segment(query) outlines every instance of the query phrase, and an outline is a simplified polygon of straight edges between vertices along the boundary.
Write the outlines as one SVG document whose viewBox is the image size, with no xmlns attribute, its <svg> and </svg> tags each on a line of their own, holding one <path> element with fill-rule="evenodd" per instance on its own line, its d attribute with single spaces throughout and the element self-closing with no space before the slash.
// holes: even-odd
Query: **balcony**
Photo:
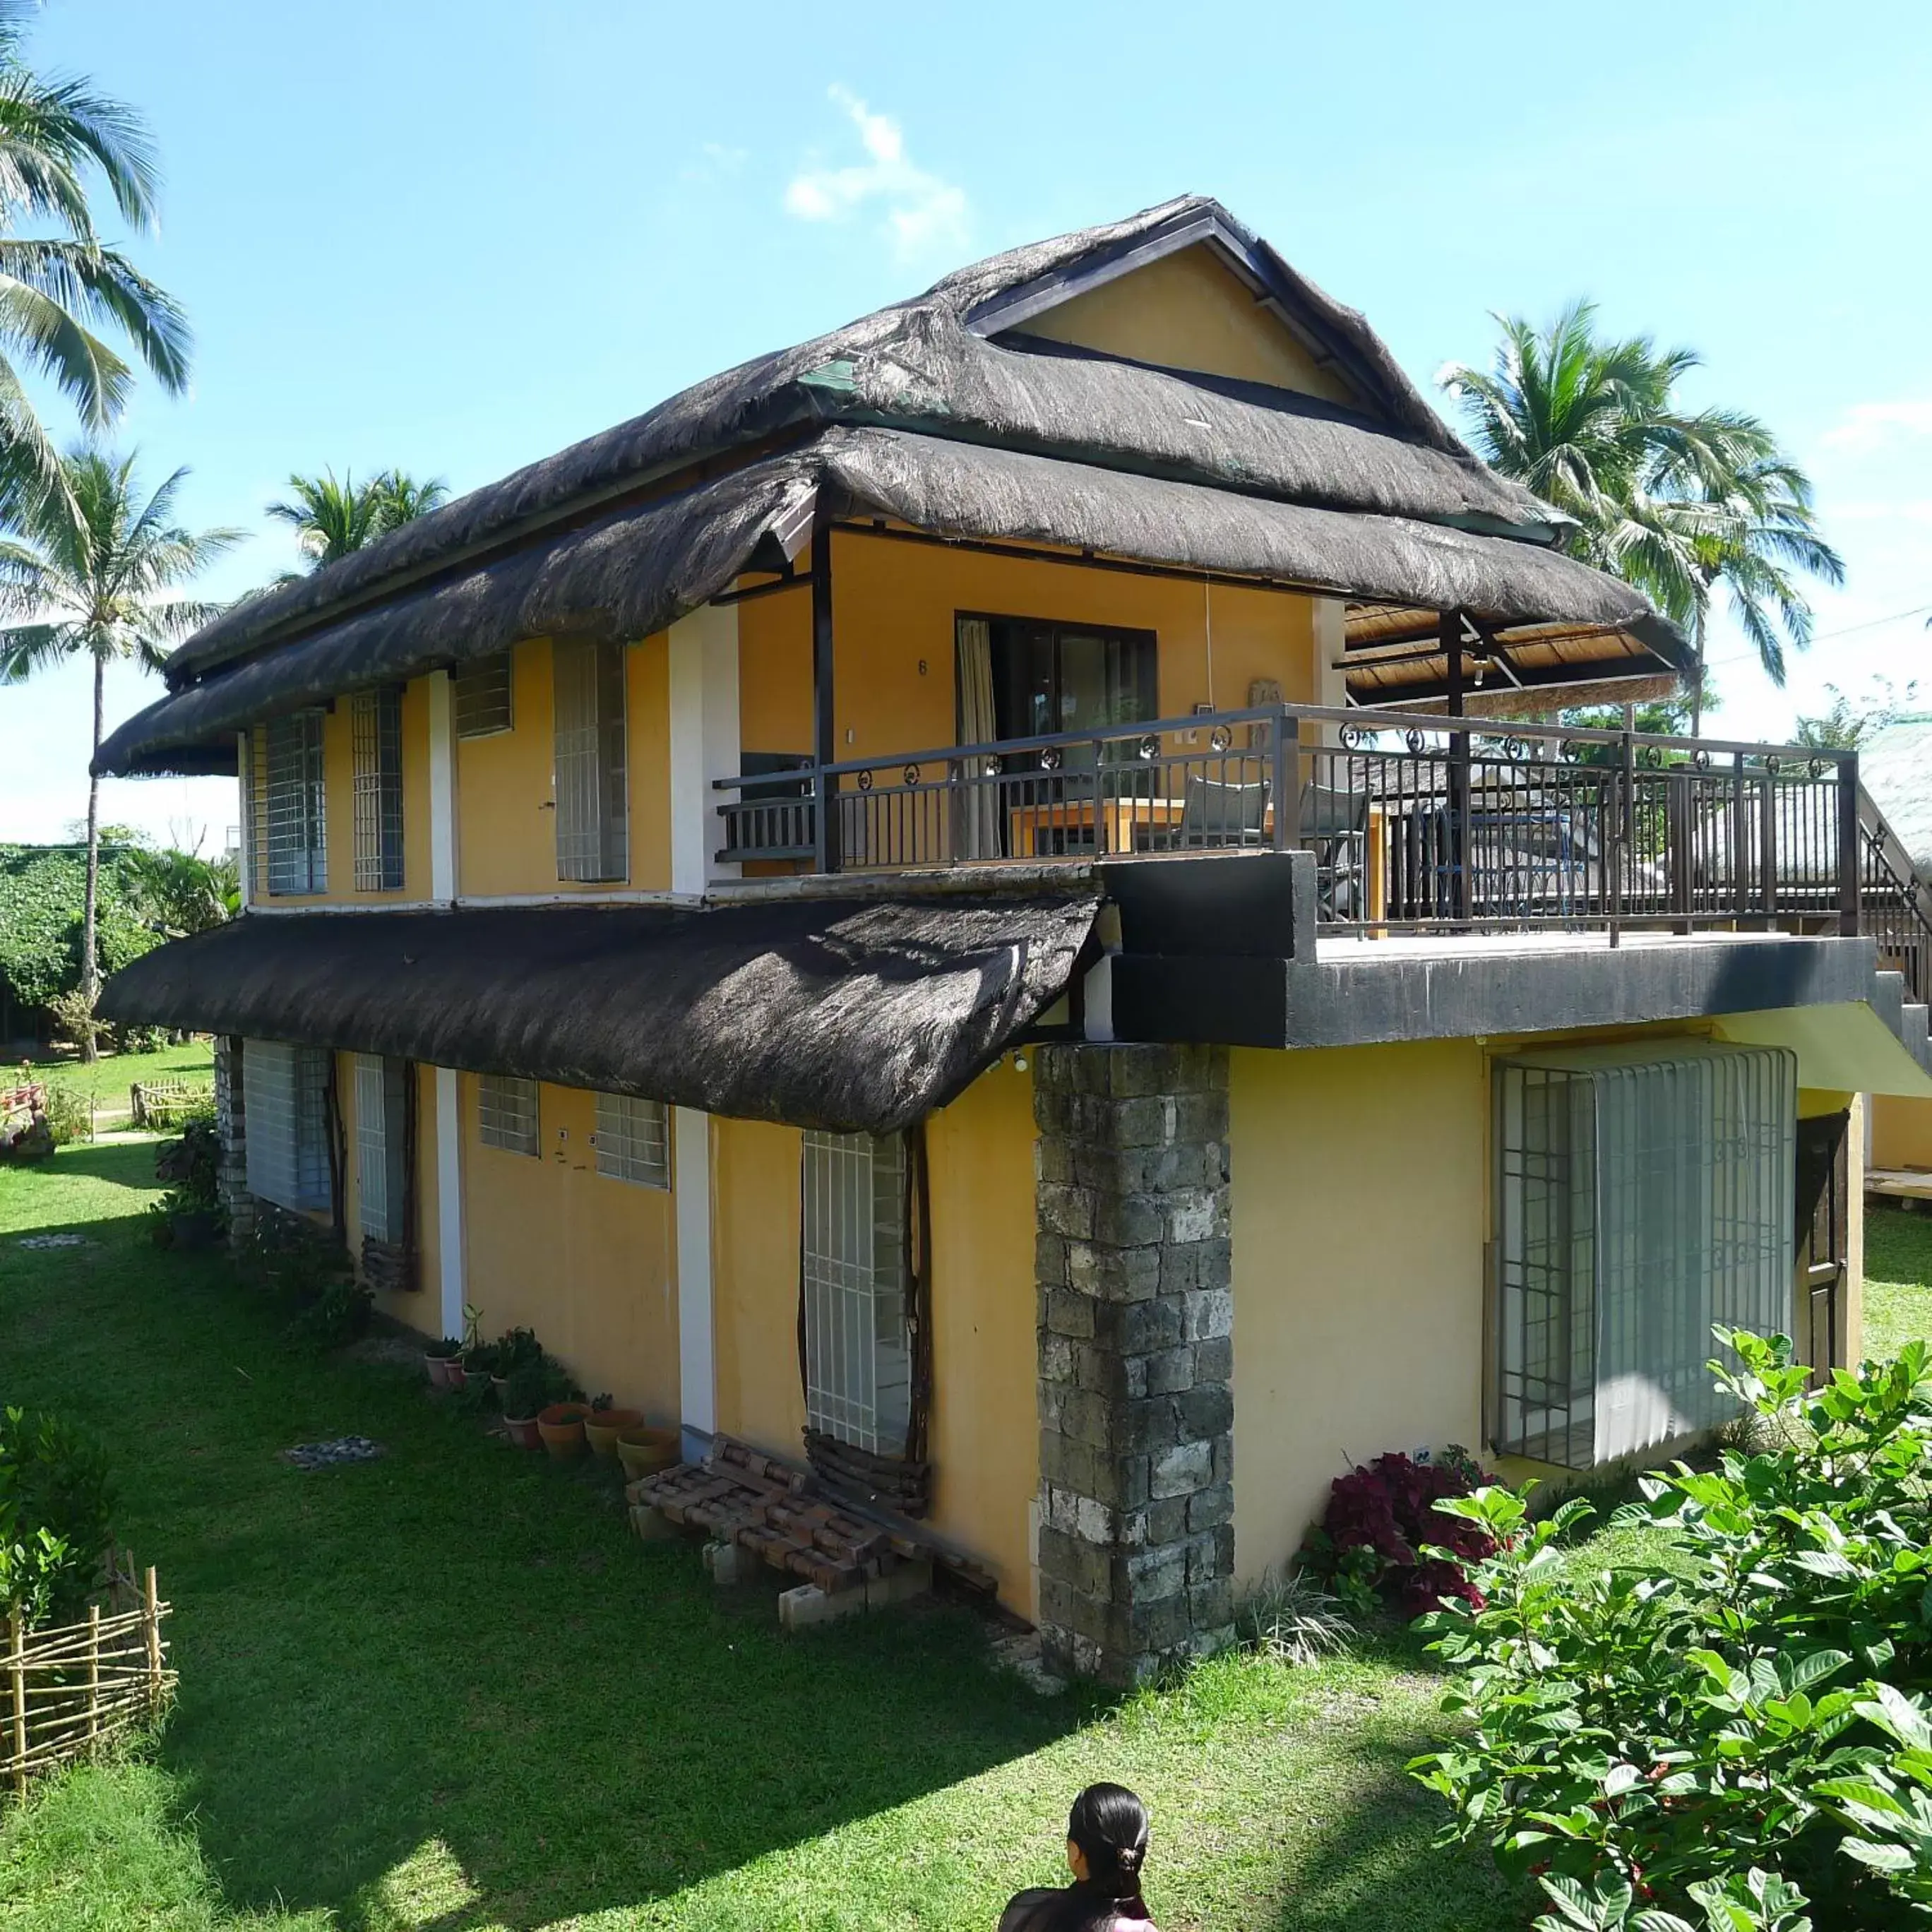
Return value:
<svg viewBox="0 0 1932 1932">
<path fill-rule="evenodd" d="M 1922 999 L 1932 959 L 1928 898 L 1901 847 L 1858 787 L 1856 754 L 1429 715 L 1276 706 L 1124 724 L 1115 730 L 926 749 L 830 764 L 774 756 L 718 785 L 722 861 L 779 871 L 863 872 L 1083 860 L 1148 860 L 1208 851 L 1304 848 L 1316 860 L 1318 930 L 1324 935 L 1374 938 L 1404 934 L 1720 929 L 1873 934 Z"/>
</svg>

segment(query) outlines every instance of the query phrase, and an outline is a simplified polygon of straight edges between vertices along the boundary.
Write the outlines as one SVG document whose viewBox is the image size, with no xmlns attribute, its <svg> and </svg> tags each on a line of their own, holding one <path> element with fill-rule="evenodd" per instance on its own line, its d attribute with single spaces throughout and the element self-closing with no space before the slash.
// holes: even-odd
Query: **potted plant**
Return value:
<svg viewBox="0 0 1932 1932">
<path fill-rule="evenodd" d="M 627 1481 L 633 1481 L 669 1467 L 680 1460 L 681 1434 L 676 1427 L 657 1427 L 640 1424 L 620 1432 L 616 1448 Z"/>
<path fill-rule="evenodd" d="M 540 1362 L 523 1364 L 503 1384 L 500 1394 L 506 1436 L 514 1445 L 532 1450 L 542 1446 L 537 1417 L 548 1400 L 547 1384 Z"/>
<path fill-rule="evenodd" d="M 428 1381 L 433 1387 L 449 1390 L 460 1389 L 466 1378 L 465 1370 L 460 1358 L 462 1344 L 458 1340 L 447 1337 L 433 1342 L 424 1349 L 424 1362 Z"/>
<path fill-rule="evenodd" d="M 546 1358 L 533 1330 L 526 1328 L 510 1329 L 490 1347 L 490 1373 L 500 1404 L 505 1400 L 508 1384 L 518 1370 L 527 1365 L 540 1369 Z"/>
<path fill-rule="evenodd" d="M 584 1425 L 586 1442 L 594 1456 L 607 1460 L 616 1456 L 619 1439 L 626 1430 L 641 1426 L 644 1420 L 641 1411 L 614 1406 L 612 1396 L 607 1393 L 595 1397 Z"/>
</svg>

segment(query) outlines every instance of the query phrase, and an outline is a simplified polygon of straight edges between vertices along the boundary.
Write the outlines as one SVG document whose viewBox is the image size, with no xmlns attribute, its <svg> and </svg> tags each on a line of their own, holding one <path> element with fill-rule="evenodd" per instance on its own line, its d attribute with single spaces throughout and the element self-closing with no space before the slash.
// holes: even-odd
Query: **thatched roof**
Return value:
<svg viewBox="0 0 1932 1932">
<path fill-rule="evenodd" d="M 884 429 L 834 428 L 800 449 L 752 464 L 682 493 L 614 512 L 554 538 L 470 567 L 184 688 L 140 713 L 110 736 L 96 761 L 103 772 L 232 768 L 232 734 L 265 716 L 326 700 L 340 692 L 500 652 L 520 638 L 571 633 L 626 639 L 646 635 L 728 586 L 746 567 L 796 548 L 814 502 L 847 519 L 882 519 L 945 536 L 1032 544 L 1467 612 L 1492 626 L 1532 623 L 1552 616 L 1618 639 L 1598 655 L 1622 657 L 1626 633 L 1655 669 L 1667 673 L 1687 661 L 1682 640 L 1630 589 L 1552 550 L 1414 520 L 1342 512 L 981 446 Z"/>
<path fill-rule="evenodd" d="M 700 460 L 741 460 L 756 446 L 830 423 L 881 424 L 1326 506 L 1554 540 L 1563 520 L 1529 492 L 1488 470 L 1445 427 L 1360 315 L 1327 297 L 1213 200 L 1189 196 L 1114 223 L 1009 251 L 951 274 L 922 295 L 700 382 L 635 418 L 475 491 L 320 572 L 253 597 L 206 627 L 177 652 L 169 677 L 177 687 L 225 662 L 378 596 L 396 596 L 424 572 L 451 568 L 560 520 L 595 514 L 616 499 Z M 1085 356 L 1024 334 L 1028 305 L 1158 252 L 1200 243 L 1211 244 L 1295 334 L 1343 374 L 1366 404 L 1358 412 L 1286 391 Z"/>
<path fill-rule="evenodd" d="M 1858 746 L 1860 781 L 1917 866 L 1932 873 L 1932 716 L 1915 714 L 1899 717 L 1867 736 Z"/>
<path fill-rule="evenodd" d="M 110 1018 L 316 1044 L 656 1099 L 716 1113 L 844 1131 L 893 1132 L 955 1097 L 1064 990 L 1093 924 L 1098 898 L 1092 890 L 1007 895 L 785 900 L 698 910 L 645 905 L 248 916 L 148 953 L 109 980 L 100 1006 Z"/>
</svg>

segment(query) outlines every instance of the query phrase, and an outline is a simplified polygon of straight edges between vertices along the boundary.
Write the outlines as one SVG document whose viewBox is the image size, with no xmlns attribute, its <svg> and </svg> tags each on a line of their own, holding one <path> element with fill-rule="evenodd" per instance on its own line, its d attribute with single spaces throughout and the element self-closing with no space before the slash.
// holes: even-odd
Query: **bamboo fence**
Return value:
<svg viewBox="0 0 1932 1932">
<path fill-rule="evenodd" d="M 107 1610 L 91 1604 L 86 1621 L 58 1628 L 28 1630 L 17 1610 L 5 1619 L 4 1651 L 0 1651 L 0 1787 L 24 1798 L 30 1776 L 95 1754 L 112 1737 L 153 1720 L 165 1707 L 177 1680 L 168 1665 L 162 1625 L 171 1608 L 158 1598 L 156 1570 L 150 1566 L 137 1588 L 130 1561 L 128 1574 L 116 1574 Z"/>
</svg>

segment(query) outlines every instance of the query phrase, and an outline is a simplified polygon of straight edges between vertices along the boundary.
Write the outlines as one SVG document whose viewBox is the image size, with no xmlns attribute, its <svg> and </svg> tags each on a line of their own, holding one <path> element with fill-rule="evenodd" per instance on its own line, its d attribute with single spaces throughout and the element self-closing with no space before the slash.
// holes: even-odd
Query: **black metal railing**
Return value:
<svg viewBox="0 0 1932 1932">
<path fill-rule="evenodd" d="M 1874 842 L 1861 812 L 1856 754 L 1550 725 L 1280 705 L 817 765 L 788 758 L 721 782 L 722 859 L 850 872 L 1299 846 L 1316 854 L 1320 924 L 1334 933 L 1472 929 L 1795 926 L 1820 931 L 1859 931 L 1862 893 L 1910 904 L 1897 922 L 1921 972 L 1932 971 L 1932 930 L 1895 841 Z"/>
</svg>

